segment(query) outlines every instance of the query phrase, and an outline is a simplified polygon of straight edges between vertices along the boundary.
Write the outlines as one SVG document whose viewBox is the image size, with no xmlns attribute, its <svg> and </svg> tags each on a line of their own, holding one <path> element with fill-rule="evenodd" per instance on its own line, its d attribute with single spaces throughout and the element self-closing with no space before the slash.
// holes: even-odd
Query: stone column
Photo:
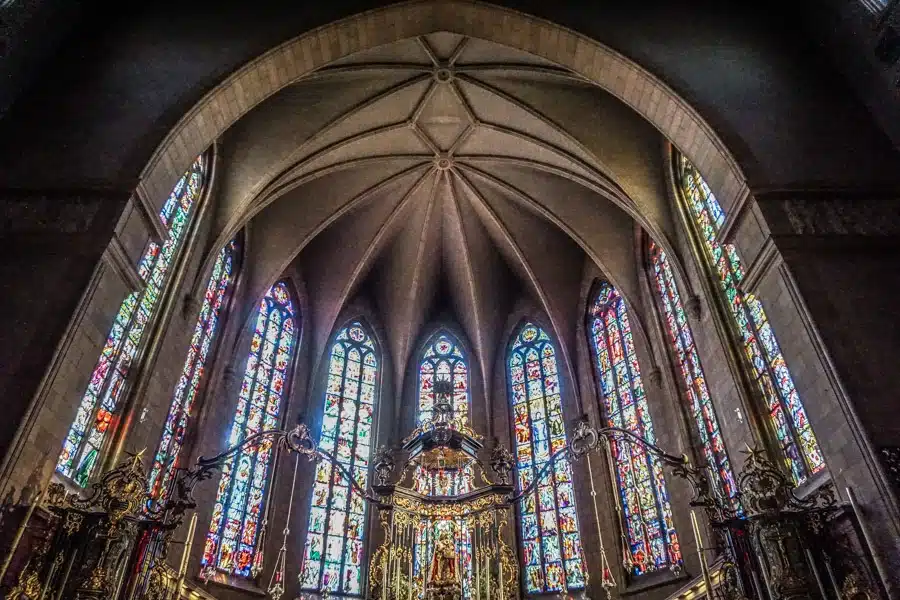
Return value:
<svg viewBox="0 0 900 600">
<path fill-rule="evenodd" d="M 846 488 L 853 487 L 871 532 L 872 542 L 894 594 L 900 591 L 900 548 L 896 545 L 900 529 L 897 495 L 900 489 L 894 462 L 900 450 L 900 415 L 897 392 L 900 387 L 900 313 L 897 299 L 900 292 L 900 193 L 824 191 L 756 193 L 746 214 L 756 217 L 763 234 L 757 255 L 748 262 L 745 286 L 762 300 L 822 448 L 837 492 L 846 501 Z M 737 237 L 747 224 L 737 224 Z"/>
</svg>

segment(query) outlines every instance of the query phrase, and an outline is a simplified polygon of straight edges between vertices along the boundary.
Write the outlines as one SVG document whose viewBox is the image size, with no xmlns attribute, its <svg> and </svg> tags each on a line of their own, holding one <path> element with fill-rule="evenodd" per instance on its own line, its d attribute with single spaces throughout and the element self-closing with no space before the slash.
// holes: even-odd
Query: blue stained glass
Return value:
<svg viewBox="0 0 900 600">
<path fill-rule="evenodd" d="M 373 337 L 361 322 L 354 321 L 339 331 L 331 349 L 320 442 L 320 447 L 335 454 L 340 464 L 344 466 L 361 488 L 365 488 L 368 476 L 368 463 L 371 453 L 370 438 L 379 372 L 379 359 Z M 311 499 L 309 533 L 306 541 L 300 579 L 301 587 L 306 590 L 325 591 L 342 595 L 361 596 L 366 503 L 342 471 L 327 461 L 318 463 Z"/>
<path fill-rule="evenodd" d="M 168 237 L 162 246 L 151 240 L 138 266 L 138 275 L 144 283 L 144 288 L 127 296 L 120 307 L 66 438 L 56 466 L 56 472 L 72 479 L 80 486 L 86 486 L 96 466 L 107 432 L 116 426 L 118 405 L 148 323 L 155 311 L 158 299 L 165 285 L 172 261 L 180 247 L 184 232 L 192 216 L 192 209 L 199 197 L 206 179 L 206 166 L 204 157 L 200 156 L 179 180 L 159 214 L 159 218 L 167 228 Z"/>
<path fill-rule="evenodd" d="M 635 576 L 656 571 L 683 562 L 674 525 L 667 491 L 659 462 L 638 445 L 617 441 L 611 444 L 628 548 L 626 564 Z M 654 434 L 634 347 L 628 316 L 623 299 L 611 285 L 603 282 L 594 295 L 588 311 L 589 344 L 593 351 L 607 425 L 627 430 L 653 443 Z"/>
<path fill-rule="evenodd" d="M 507 361 L 508 377 L 513 414 L 513 433 L 516 443 L 518 489 L 526 488 L 547 465 L 553 452 L 567 445 L 554 348 L 547 334 L 535 324 L 526 323 L 514 339 Z M 555 468 L 546 474 L 534 491 L 521 502 L 519 519 L 524 561 L 524 581 L 527 594 L 560 593 L 584 588 L 586 584 L 584 559 L 578 529 L 574 498 L 571 487 L 572 473 L 568 459 L 563 455 L 556 461 Z"/>
<path fill-rule="evenodd" d="M 241 577 L 255 577 L 262 568 L 263 552 L 260 546 L 260 523 L 264 516 L 269 469 L 273 450 L 271 440 L 265 439 L 242 450 L 240 454 L 225 463 L 200 564 L 209 572 L 217 571 Z M 261 431 L 276 429 L 281 425 L 279 415 L 295 341 L 295 312 L 285 283 L 279 282 L 272 286 L 261 301 L 246 367 L 228 443 L 232 446 Z"/>
<path fill-rule="evenodd" d="M 654 279 L 663 309 L 663 315 L 684 384 L 693 420 L 696 426 L 706 460 L 714 480 L 712 484 L 717 486 L 724 496 L 730 500 L 734 508 L 738 508 L 736 498 L 737 488 L 730 462 L 721 433 L 709 391 L 678 289 L 666 253 L 654 243 L 650 241 L 649 252 L 654 274 Z"/>
<path fill-rule="evenodd" d="M 812 474 L 822 471 L 825 467 L 825 462 L 780 348 L 759 300 L 752 295 L 741 292 L 738 287 L 744 276 L 741 260 L 732 244 L 721 245 L 716 237 L 725 220 L 724 212 L 699 172 L 683 155 L 678 155 L 676 174 L 682 193 L 705 247 L 710 265 L 717 274 L 744 346 L 744 351 L 767 406 L 773 430 L 784 454 L 786 465 L 797 485 L 801 484 Z"/>
<path fill-rule="evenodd" d="M 196 396 L 201 383 L 212 339 L 215 335 L 220 313 L 229 287 L 233 280 L 233 273 L 237 244 L 232 240 L 219 253 L 207 286 L 181 375 L 176 387 L 148 481 L 148 491 L 156 500 L 162 500 L 177 463 Z"/>
</svg>

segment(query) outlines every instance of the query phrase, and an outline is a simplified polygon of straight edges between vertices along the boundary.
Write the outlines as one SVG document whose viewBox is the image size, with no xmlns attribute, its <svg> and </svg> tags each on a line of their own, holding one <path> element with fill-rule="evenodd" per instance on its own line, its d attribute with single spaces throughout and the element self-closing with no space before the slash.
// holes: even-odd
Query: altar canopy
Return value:
<svg viewBox="0 0 900 600">
<path fill-rule="evenodd" d="M 501 461 L 506 467 L 489 475 L 477 455 L 482 448 L 481 437 L 466 423 L 465 414 L 452 401 L 454 386 L 448 378 L 433 381 L 434 402 L 429 416 L 403 441 L 408 460 L 396 484 L 377 483 L 373 487 L 381 500 L 378 510 L 385 539 L 373 557 L 369 575 L 370 596 L 384 600 L 440 600 L 458 598 L 470 600 L 506 599 L 519 597 L 519 574 L 516 556 L 512 548 L 514 532 L 511 526 L 513 489 L 510 480 L 511 460 Z"/>
</svg>

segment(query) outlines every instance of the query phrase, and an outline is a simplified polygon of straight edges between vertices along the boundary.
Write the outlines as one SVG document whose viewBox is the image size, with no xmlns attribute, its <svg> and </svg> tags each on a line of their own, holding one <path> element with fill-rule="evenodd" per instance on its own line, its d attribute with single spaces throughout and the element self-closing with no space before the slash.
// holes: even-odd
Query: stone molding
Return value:
<svg viewBox="0 0 900 600">
<path fill-rule="evenodd" d="M 879 193 L 867 194 L 855 192 L 815 192 L 774 192 L 757 195 L 755 199 L 763 214 L 772 235 L 786 236 L 843 236 L 847 235 L 866 236 L 877 236 L 900 235 L 900 193 Z"/>
<path fill-rule="evenodd" d="M 286 86 L 333 62 L 356 52 L 434 32 L 446 31 L 483 39 L 518 49 L 550 60 L 604 89 L 643 116 L 684 153 L 700 171 L 727 210 L 745 194 L 747 185 L 734 159 L 712 129 L 692 107 L 663 82 L 628 58 L 594 40 L 558 25 L 514 10 L 467 0 L 417 0 L 393 5 L 366 12 L 317 28 L 270 50 L 239 69 L 197 103 L 170 132 L 157 149 L 140 177 L 150 199 L 165 198 L 175 182 L 194 158 L 251 109 Z"/>
</svg>

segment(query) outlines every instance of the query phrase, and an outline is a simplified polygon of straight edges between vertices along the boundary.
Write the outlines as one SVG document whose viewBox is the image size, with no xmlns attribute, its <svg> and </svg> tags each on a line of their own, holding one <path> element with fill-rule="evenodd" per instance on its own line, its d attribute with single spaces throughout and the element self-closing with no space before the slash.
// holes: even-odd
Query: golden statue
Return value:
<svg viewBox="0 0 900 600">
<path fill-rule="evenodd" d="M 458 583 L 457 562 L 456 550 L 448 531 L 445 530 L 440 533 L 435 546 L 430 568 L 429 582 L 431 586 L 440 587 Z"/>
</svg>

